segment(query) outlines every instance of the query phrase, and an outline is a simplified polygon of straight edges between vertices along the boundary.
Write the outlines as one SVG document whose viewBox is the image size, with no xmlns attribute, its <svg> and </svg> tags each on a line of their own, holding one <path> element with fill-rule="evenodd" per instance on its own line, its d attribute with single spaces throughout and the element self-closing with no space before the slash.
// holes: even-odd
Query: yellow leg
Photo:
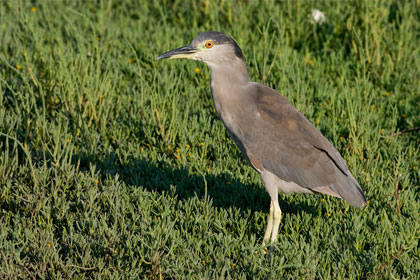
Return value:
<svg viewBox="0 0 420 280">
<path fill-rule="evenodd" d="M 267 226 L 264 237 L 263 242 L 263 247 L 265 244 L 269 239 L 272 233 L 273 225 L 273 208 L 274 210 L 273 206 L 273 202 L 271 201 L 269 214 Z"/>
<path fill-rule="evenodd" d="M 281 221 L 282 213 L 278 203 L 278 201 L 271 202 L 273 203 L 271 204 L 274 205 L 274 209 L 273 218 L 274 218 L 271 238 L 271 241 L 273 244 L 276 240 L 280 223 Z"/>
<path fill-rule="evenodd" d="M 269 240 L 271 235 L 271 243 L 275 243 L 282 215 L 278 201 L 278 190 L 279 186 L 283 181 L 274 174 L 266 170 L 262 171 L 260 174 L 263 182 L 267 191 L 270 196 L 271 200 L 270 211 L 267 227 L 264 237 L 263 241 L 263 245 Z"/>
</svg>

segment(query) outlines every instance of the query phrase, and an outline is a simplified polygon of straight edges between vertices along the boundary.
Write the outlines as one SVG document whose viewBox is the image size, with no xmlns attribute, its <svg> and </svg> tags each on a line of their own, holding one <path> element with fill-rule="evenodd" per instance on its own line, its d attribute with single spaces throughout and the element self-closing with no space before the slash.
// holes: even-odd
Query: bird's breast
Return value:
<svg viewBox="0 0 420 280">
<path fill-rule="evenodd" d="M 221 112 L 219 115 L 220 118 L 224 125 L 230 133 L 237 137 L 239 137 L 244 133 L 239 123 L 238 122 L 238 116 L 234 116 L 233 114 L 225 112 Z"/>
</svg>

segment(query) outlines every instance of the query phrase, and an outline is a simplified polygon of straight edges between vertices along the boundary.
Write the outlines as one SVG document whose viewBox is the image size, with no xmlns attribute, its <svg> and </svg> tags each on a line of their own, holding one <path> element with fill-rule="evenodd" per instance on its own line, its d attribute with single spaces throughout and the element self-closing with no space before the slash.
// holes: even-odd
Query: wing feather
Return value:
<svg viewBox="0 0 420 280">
<path fill-rule="evenodd" d="M 245 134 L 239 138 L 248 154 L 258 158 L 264 168 L 275 174 L 280 178 L 288 182 L 292 181 L 301 186 L 316 191 L 323 190 L 327 187 L 334 193 L 345 199 L 351 204 L 358 207 L 364 205 L 366 199 L 359 185 L 350 172 L 344 160 L 339 153 L 327 139 L 296 109 L 292 106 L 288 100 L 271 88 L 254 83 L 253 92 L 257 92 L 255 102 L 256 106 L 253 112 L 248 113 L 243 123 L 247 125 L 240 130 Z"/>
</svg>

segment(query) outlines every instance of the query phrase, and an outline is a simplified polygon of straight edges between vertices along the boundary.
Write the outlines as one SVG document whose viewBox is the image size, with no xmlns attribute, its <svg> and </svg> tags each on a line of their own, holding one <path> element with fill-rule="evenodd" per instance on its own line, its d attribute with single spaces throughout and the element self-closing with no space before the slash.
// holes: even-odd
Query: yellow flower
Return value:
<svg viewBox="0 0 420 280">
<path fill-rule="evenodd" d="M 189 155 L 187 156 L 192 157 L 192 154 L 190 153 L 187 154 Z"/>
<path fill-rule="evenodd" d="M 187 144 L 185 147 L 187 149 L 191 148 L 189 147 L 191 146 Z"/>
<path fill-rule="evenodd" d="M 180 159 L 180 155 L 176 155 L 176 158 L 179 159 Z"/>
<path fill-rule="evenodd" d="M 178 153 L 179 155 L 180 151 L 177 147 L 176 152 L 177 153 Z"/>
<path fill-rule="evenodd" d="M 198 172 L 196 171 L 193 172 L 194 175 L 198 175 Z"/>
<path fill-rule="evenodd" d="M 231 183 L 232 182 L 228 181 L 227 184 L 230 185 Z"/>
<path fill-rule="evenodd" d="M 96 178 L 94 181 L 95 184 L 98 184 L 99 182 Z"/>
<path fill-rule="evenodd" d="M 407 118 L 407 114 L 402 114 L 402 116 L 403 118 Z"/>
<path fill-rule="evenodd" d="M 370 201 L 367 201 L 366 204 L 369 205 L 370 203 Z"/>
<path fill-rule="evenodd" d="M 70 142 L 70 138 L 68 138 L 67 137 L 66 142 Z"/>
<path fill-rule="evenodd" d="M 197 67 L 194 69 L 195 73 L 199 73 L 200 71 L 201 70 Z"/>
<path fill-rule="evenodd" d="M 201 146 L 203 147 L 205 144 L 204 142 L 201 142 L 200 145 Z"/>
<path fill-rule="evenodd" d="M 51 244 L 49 243 L 46 245 L 49 247 L 51 247 Z"/>
<path fill-rule="evenodd" d="M 321 124 L 320 123 L 319 119 L 318 121 L 317 119 L 315 123 L 317 124 L 315 125 L 317 125 Z"/>
<path fill-rule="evenodd" d="M 128 59 L 128 63 L 133 63 L 135 61 L 132 59 Z"/>
<path fill-rule="evenodd" d="M 309 59 L 307 62 L 307 63 L 311 65 L 315 62 L 314 61 Z"/>
<path fill-rule="evenodd" d="M 34 14 L 37 10 L 37 8 L 36 7 L 32 7 L 31 10 Z"/>
<path fill-rule="evenodd" d="M 16 64 L 16 69 L 19 70 L 21 70 L 23 67 L 22 66 L 18 64 L 17 66 Z"/>
<path fill-rule="evenodd" d="M 345 139 L 343 138 L 345 137 L 341 136 L 339 137 L 340 141 L 343 141 Z"/>
<path fill-rule="evenodd" d="M 145 145 L 148 147 L 150 147 L 150 144 L 148 143 Z"/>
<path fill-rule="evenodd" d="M 331 215 L 331 213 L 327 213 L 327 216 L 330 217 Z"/>
<path fill-rule="evenodd" d="M 235 267 L 237 265 L 234 263 L 233 262 L 232 267 Z"/>
<path fill-rule="evenodd" d="M 391 94 L 389 92 L 385 92 L 385 96 L 389 96 Z"/>
<path fill-rule="evenodd" d="M 202 264 L 205 265 L 205 260 L 202 260 Z"/>
<path fill-rule="evenodd" d="M 374 111 L 374 107 L 376 106 L 372 105 L 370 107 L 371 111 Z"/>
<path fill-rule="evenodd" d="M 382 129 L 381 128 L 380 133 L 384 133 L 384 129 Z"/>
<path fill-rule="evenodd" d="M 144 147 L 141 147 L 140 150 L 143 151 L 144 151 Z"/>
</svg>

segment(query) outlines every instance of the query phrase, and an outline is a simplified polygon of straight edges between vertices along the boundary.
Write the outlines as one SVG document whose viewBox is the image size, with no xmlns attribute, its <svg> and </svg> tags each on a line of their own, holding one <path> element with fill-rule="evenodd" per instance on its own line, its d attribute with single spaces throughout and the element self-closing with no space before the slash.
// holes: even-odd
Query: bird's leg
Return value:
<svg viewBox="0 0 420 280">
<path fill-rule="evenodd" d="M 274 243 L 276 240 L 280 223 L 281 221 L 282 213 L 279 205 L 278 200 L 272 201 L 272 203 L 274 209 L 273 218 L 274 218 L 271 238 L 271 242 Z M 271 213 L 271 208 L 270 210 L 270 215 Z"/>
<path fill-rule="evenodd" d="M 260 173 L 261 177 L 266 189 L 270 196 L 271 200 L 270 211 L 267 228 L 264 237 L 263 242 L 263 246 L 267 242 L 271 235 L 271 242 L 275 242 L 277 235 L 281 218 L 281 212 L 280 207 L 278 201 L 278 187 L 279 181 L 277 177 L 272 173 L 266 170 Z"/>
<path fill-rule="evenodd" d="M 267 226 L 263 240 L 263 247 L 265 244 L 269 239 L 272 233 L 273 225 L 273 201 L 271 201 L 269 214 Z"/>
</svg>

